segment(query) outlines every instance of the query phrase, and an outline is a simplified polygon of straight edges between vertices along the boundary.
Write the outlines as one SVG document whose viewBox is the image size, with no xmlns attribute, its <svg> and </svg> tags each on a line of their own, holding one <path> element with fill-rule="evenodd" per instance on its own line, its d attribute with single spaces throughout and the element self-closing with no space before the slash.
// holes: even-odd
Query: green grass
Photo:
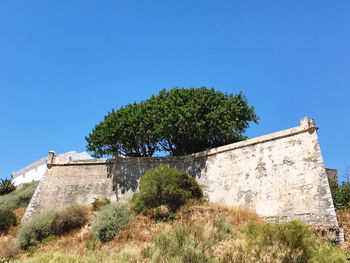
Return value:
<svg viewBox="0 0 350 263">
<path fill-rule="evenodd" d="M 20 207 L 27 207 L 31 199 L 38 184 L 38 182 L 32 182 L 34 183 L 25 184 L 19 189 L 16 190 L 8 194 L 0 196 L 0 210 L 13 210 Z"/>
</svg>

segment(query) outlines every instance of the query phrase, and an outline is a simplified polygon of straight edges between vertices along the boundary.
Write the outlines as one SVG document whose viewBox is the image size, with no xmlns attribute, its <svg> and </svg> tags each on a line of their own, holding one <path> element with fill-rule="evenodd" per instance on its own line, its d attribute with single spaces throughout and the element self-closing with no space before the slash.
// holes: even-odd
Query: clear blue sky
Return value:
<svg viewBox="0 0 350 263">
<path fill-rule="evenodd" d="M 259 125 L 252 125 L 246 135 L 253 137 L 296 126 L 302 117 L 308 116 L 316 119 L 321 147 L 326 166 L 343 171 L 350 163 L 349 119 L 350 77 L 350 0 L 326 1 L 188 1 L 87 1 L 30 1 L 2 0 L 0 7 L 0 178 L 9 177 L 12 171 L 18 170 L 44 156 L 52 149 L 59 153 L 75 150 L 84 152 L 86 143 L 84 138 L 109 110 L 132 102 L 146 99 L 163 88 L 213 86 L 218 90 L 234 94 L 242 90 L 261 118 Z"/>
</svg>

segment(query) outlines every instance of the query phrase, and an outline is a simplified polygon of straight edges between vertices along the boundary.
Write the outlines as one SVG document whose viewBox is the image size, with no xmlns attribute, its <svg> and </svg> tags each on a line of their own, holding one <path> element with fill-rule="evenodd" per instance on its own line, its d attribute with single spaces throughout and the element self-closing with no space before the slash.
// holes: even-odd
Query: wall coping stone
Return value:
<svg viewBox="0 0 350 263">
<path fill-rule="evenodd" d="M 257 137 L 234 143 L 222 146 L 208 150 L 184 156 L 176 156 L 154 157 L 118 157 L 110 159 L 106 158 L 83 160 L 70 160 L 56 161 L 49 163 L 48 161 L 48 167 L 55 166 L 78 165 L 103 165 L 112 160 L 118 160 L 119 163 L 138 162 L 140 163 L 145 162 L 150 162 L 154 161 L 156 162 L 160 160 L 172 162 L 172 161 L 185 160 L 193 160 L 237 149 L 242 148 L 275 140 L 296 135 L 297 134 L 308 132 L 312 133 L 319 128 L 315 126 L 314 118 L 309 121 L 308 117 L 304 117 L 300 122 L 300 126 L 298 126 L 273 133 Z M 56 158 L 51 158 L 54 160 Z"/>
</svg>

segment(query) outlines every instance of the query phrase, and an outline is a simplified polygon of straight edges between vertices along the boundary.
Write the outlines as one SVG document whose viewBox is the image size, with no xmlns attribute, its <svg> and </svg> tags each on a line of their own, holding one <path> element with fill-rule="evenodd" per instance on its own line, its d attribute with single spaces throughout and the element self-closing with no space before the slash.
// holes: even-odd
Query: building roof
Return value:
<svg viewBox="0 0 350 263">
<path fill-rule="evenodd" d="M 14 178 L 25 173 L 42 165 L 47 163 L 47 157 L 44 157 L 33 163 L 17 171 L 12 173 L 12 178 Z"/>
</svg>

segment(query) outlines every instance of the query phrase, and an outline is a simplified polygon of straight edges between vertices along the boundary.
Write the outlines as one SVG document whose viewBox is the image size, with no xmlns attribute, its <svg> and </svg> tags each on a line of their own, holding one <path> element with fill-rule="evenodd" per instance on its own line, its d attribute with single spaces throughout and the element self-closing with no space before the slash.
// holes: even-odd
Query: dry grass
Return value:
<svg viewBox="0 0 350 263">
<path fill-rule="evenodd" d="M 16 244 L 15 242 L 15 238 L 11 236 L 3 236 L 5 237 L 1 238 L 0 245 L 0 258 L 12 258 L 20 255 L 20 250 Z"/>
<path fill-rule="evenodd" d="M 204 204 L 197 201 L 192 200 L 181 208 L 176 214 L 176 218 L 178 218 L 183 222 L 190 222 L 205 223 L 212 220 L 214 216 L 220 215 L 226 221 L 230 223 L 235 227 L 241 228 L 240 227 L 248 222 L 252 221 L 256 221 L 261 223 L 265 222 L 256 213 L 245 207 L 234 207 L 226 206 L 218 204 Z"/>
<path fill-rule="evenodd" d="M 205 204 L 194 201 L 191 201 L 178 210 L 175 215 L 176 219 L 174 222 L 157 222 L 149 217 L 141 214 L 135 214 L 131 224 L 125 229 L 119 232 L 111 241 L 104 243 L 97 242 L 97 249 L 107 250 L 111 253 L 118 253 L 124 250 L 129 250 L 138 253 L 144 248 L 153 243 L 153 237 L 161 231 L 167 230 L 179 224 L 194 222 L 202 224 L 209 227 L 217 215 L 229 222 L 237 229 L 241 228 L 246 223 L 250 221 L 255 221 L 263 223 L 264 221 L 254 213 L 245 208 L 234 208 L 217 204 Z M 85 244 L 93 237 L 91 230 L 91 223 L 97 212 L 89 210 L 88 223 L 84 228 L 70 232 L 58 238 L 39 248 L 35 254 L 37 256 L 54 251 L 58 251 L 78 256 L 86 255 L 88 251 Z"/>
<path fill-rule="evenodd" d="M 13 211 L 17 218 L 18 225 L 16 226 L 11 226 L 7 234 L 5 235 L 0 235 L 0 259 L 1 257 L 8 258 L 18 256 L 22 254 L 20 250 L 17 246 L 15 242 L 15 239 L 18 232 L 21 226 L 20 223 L 26 209 L 25 207 L 22 207 L 18 208 Z"/>
<path fill-rule="evenodd" d="M 350 248 L 350 208 L 346 208 L 336 212 L 338 222 L 340 227 L 344 229 L 345 239 L 345 243 L 341 246 L 345 249 L 349 250 Z"/>
<path fill-rule="evenodd" d="M 118 253 L 122 250 L 132 250 L 136 252 L 140 252 L 144 248 L 152 243 L 153 239 L 153 236 L 163 230 L 167 229 L 171 227 L 170 223 L 158 222 L 140 214 L 135 216 L 130 225 L 125 229 L 121 231 L 116 235 L 114 239 L 101 245 L 100 247 L 107 247 L 113 250 Z"/>
<path fill-rule="evenodd" d="M 176 219 L 174 222 L 158 222 L 142 215 L 135 215 L 135 216 L 131 224 L 125 229 L 118 233 L 114 239 L 104 244 L 112 249 L 114 248 L 118 252 L 125 249 L 133 249 L 139 251 L 147 246 L 152 244 L 153 240 L 153 236 L 157 234 L 161 231 L 167 230 L 177 225 L 190 222 L 197 223 L 204 225 L 207 229 L 211 228 L 213 221 L 217 215 L 232 224 L 237 229 L 238 229 L 250 221 L 255 221 L 263 223 L 264 221 L 256 215 L 256 213 L 251 211 L 246 208 L 236 208 L 215 204 L 205 204 L 191 200 L 177 211 L 175 215 Z"/>
<path fill-rule="evenodd" d="M 345 228 L 343 229 L 347 232 L 348 236 L 350 233 L 350 209 L 348 208 L 346 208 L 339 211 L 337 211 L 337 217 L 339 224 L 340 227 Z"/>
<path fill-rule="evenodd" d="M 237 255 L 244 255 L 244 251 L 246 246 L 246 241 L 242 234 L 238 232 L 238 236 L 234 238 L 228 239 L 221 242 L 215 247 L 215 252 L 214 252 L 219 262 L 231 262 L 230 258 L 232 257 L 236 258 L 240 257 Z M 242 261 L 235 261 L 238 262 L 245 262 L 242 257 Z M 228 251 L 230 252 L 232 253 L 228 253 Z"/>
<path fill-rule="evenodd" d="M 157 222 L 150 217 L 140 214 L 135 214 L 131 224 L 125 229 L 119 232 L 111 241 L 104 243 L 97 241 L 96 249 L 93 253 L 86 248 L 86 243 L 93 238 L 91 231 L 91 224 L 97 213 L 90 208 L 88 211 L 88 223 L 81 229 L 72 231 L 57 238 L 49 242 L 44 245 L 40 245 L 34 256 L 37 257 L 46 253 L 59 252 L 73 255 L 81 258 L 88 257 L 94 253 L 104 253 L 103 257 L 109 257 L 123 251 L 133 251 L 133 253 L 140 255 L 142 250 L 148 246 L 154 246 L 153 237 L 162 231 L 166 231 L 179 225 L 189 223 L 194 223 L 202 225 L 208 234 L 213 228 L 213 222 L 219 217 L 228 222 L 233 226 L 234 238 L 226 239 L 216 244 L 213 248 L 214 255 L 223 262 L 231 262 L 231 257 L 247 256 L 245 253 L 246 241 L 243 234 L 239 230 L 249 222 L 254 221 L 260 224 L 265 224 L 264 220 L 258 217 L 255 213 L 244 207 L 237 208 L 215 204 L 201 203 L 197 201 L 190 201 L 178 210 L 175 215 L 176 219 L 172 222 Z M 8 235 L 4 236 L 0 236 L 0 256 L 20 256 L 22 261 L 28 259 L 28 255 L 18 251 L 15 245 L 14 240 L 20 226 L 16 226 L 11 228 Z M 350 209 L 337 212 L 337 215 L 340 226 L 344 228 L 348 240 L 345 244 L 343 248 L 350 249 Z M 21 208 L 14 211 L 17 217 L 20 219 L 24 212 L 25 208 Z M 138 262 L 142 262 L 145 260 L 140 258 Z M 226 253 L 230 251 L 233 253 Z"/>
</svg>

